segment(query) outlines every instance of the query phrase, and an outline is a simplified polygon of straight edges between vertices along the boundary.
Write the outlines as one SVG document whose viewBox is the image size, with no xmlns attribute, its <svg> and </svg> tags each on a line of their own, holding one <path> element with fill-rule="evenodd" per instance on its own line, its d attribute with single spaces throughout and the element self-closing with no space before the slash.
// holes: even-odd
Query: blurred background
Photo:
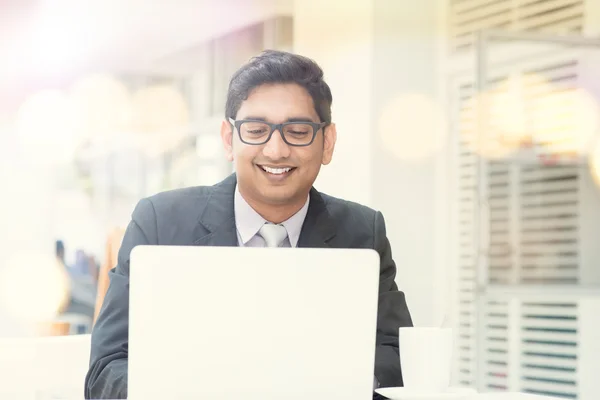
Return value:
<svg viewBox="0 0 600 400">
<path fill-rule="evenodd" d="M 397 284 L 405 292 L 416 326 L 452 325 L 456 334 L 454 383 L 491 391 L 519 390 L 571 399 L 593 398 L 595 362 L 600 356 L 600 244 L 600 2 L 596 0 L 144 0 L 73 1 L 69 0 L 0 0 L 0 337 L 88 334 L 107 285 L 105 272 L 114 266 L 123 230 L 138 199 L 174 187 L 215 184 L 233 171 L 222 154 L 219 132 L 229 79 L 234 71 L 264 48 L 294 51 L 318 61 L 333 92 L 333 118 L 339 133 L 334 162 L 323 170 L 316 185 L 319 190 L 382 210 L 398 269 Z"/>
</svg>

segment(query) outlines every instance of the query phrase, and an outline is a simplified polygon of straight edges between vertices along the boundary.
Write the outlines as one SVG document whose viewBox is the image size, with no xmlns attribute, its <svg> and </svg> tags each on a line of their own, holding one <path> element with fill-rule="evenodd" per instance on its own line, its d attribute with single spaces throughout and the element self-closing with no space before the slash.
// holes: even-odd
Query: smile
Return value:
<svg viewBox="0 0 600 400">
<path fill-rule="evenodd" d="M 277 184 L 277 185 L 282 184 L 293 174 L 297 167 L 290 167 L 286 166 L 278 167 L 261 165 L 257 165 L 257 168 L 259 168 L 270 183 Z"/>
<path fill-rule="evenodd" d="M 263 166 L 261 164 L 260 168 L 261 168 L 266 172 L 270 174 L 277 175 L 282 175 L 287 173 L 291 171 L 296 168 L 290 167 L 282 167 L 282 168 Z"/>
</svg>

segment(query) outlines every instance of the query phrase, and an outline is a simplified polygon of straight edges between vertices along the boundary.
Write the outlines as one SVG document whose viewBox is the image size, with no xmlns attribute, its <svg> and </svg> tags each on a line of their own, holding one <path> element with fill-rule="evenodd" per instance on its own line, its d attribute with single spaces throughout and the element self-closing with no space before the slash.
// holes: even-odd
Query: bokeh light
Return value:
<svg viewBox="0 0 600 400">
<path fill-rule="evenodd" d="M 600 128 L 600 107 L 595 98 L 582 88 L 564 88 L 550 82 L 538 75 L 514 75 L 493 85 L 484 92 L 467 100 L 460 115 L 462 137 L 466 145 L 472 152 L 489 159 L 498 159 L 511 156 L 522 150 L 532 150 L 551 159 L 574 158 L 586 153 L 594 134 Z M 482 112 L 481 130 L 479 126 L 479 112 Z"/>
<path fill-rule="evenodd" d="M 186 135 L 190 119 L 188 105 L 180 92 L 170 85 L 155 85 L 141 89 L 133 95 L 133 130 L 142 134 L 141 143 L 143 150 L 150 155 L 154 155 L 171 150 L 174 146 L 178 145 Z"/>
<path fill-rule="evenodd" d="M 600 187 L 600 140 L 597 140 L 595 145 L 590 152 L 589 159 L 589 165 L 591 174 L 596 184 Z"/>
<path fill-rule="evenodd" d="M 444 112 L 440 105 L 427 96 L 419 93 L 409 93 L 395 98 L 384 107 L 379 118 L 378 130 L 384 145 L 384 149 L 399 159 L 410 161 L 420 160 L 435 155 L 444 147 L 447 137 L 447 123 Z"/>
<path fill-rule="evenodd" d="M 535 143 L 544 148 L 547 153 L 559 156 L 575 156 L 587 153 L 591 144 L 593 137 L 600 127 L 600 106 L 594 97 L 582 88 L 576 88 L 565 91 L 556 91 L 543 95 L 533 103 L 532 116 L 532 133 Z"/>
<path fill-rule="evenodd" d="M 79 141 L 79 131 L 77 127 L 74 105 L 65 94 L 57 90 L 45 90 L 37 93 L 28 98 L 21 106 L 17 115 L 16 126 L 20 142 L 24 150 L 35 159 L 42 161 L 57 162 L 66 162 L 73 159 L 75 149 Z"/>
<path fill-rule="evenodd" d="M 110 141 L 115 135 L 129 131 L 131 127 L 132 113 L 131 96 L 127 89 L 121 82 L 109 75 L 103 74 L 94 74 L 85 77 L 76 82 L 71 89 L 70 94 L 77 111 L 79 126 L 87 137 L 98 141 L 104 139 Z"/>
<path fill-rule="evenodd" d="M 70 297 L 70 283 L 68 273 L 55 257 L 37 254 L 24 254 L 11 258 L 0 272 L 0 306 L 15 319 L 24 323 L 33 323 L 44 322 L 55 318 L 61 309 L 65 307 Z"/>
<path fill-rule="evenodd" d="M 525 95 L 520 82 L 513 76 L 491 86 L 485 91 L 474 96 L 467 100 L 461 112 L 461 136 L 469 150 L 483 157 L 490 159 L 499 159 L 507 157 L 519 148 L 529 146 L 531 142 L 531 134 L 528 130 L 526 112 Z"/>
</svg>

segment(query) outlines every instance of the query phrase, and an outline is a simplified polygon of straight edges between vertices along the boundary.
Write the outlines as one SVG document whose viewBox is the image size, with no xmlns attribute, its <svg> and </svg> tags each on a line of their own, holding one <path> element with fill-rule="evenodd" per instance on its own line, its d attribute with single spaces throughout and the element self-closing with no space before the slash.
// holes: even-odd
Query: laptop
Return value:
<svg viewBox="0 0 600 400">
<path fill-rule="evenodd" d="M 186 399 L 302 400 L 311 399 L 367 400 L 372 398 L 373 387 L 379 272 L 379 254 L 372 249 L 337 249 L 147 246 L 138 246 L 131 252 L 128 397 L 133 400 L 153 398 Z"/>
</svg>

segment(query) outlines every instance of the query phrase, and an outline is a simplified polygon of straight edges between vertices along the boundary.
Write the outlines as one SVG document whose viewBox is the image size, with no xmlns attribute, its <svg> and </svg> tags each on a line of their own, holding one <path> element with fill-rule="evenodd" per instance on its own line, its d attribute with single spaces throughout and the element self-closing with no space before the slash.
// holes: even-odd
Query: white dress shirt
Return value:
<svg viewBox="0 0 600 400">
<path fill-rule="evenodd" d="M 240 193 L 236 185 L 234 200 L 234 207 L 235 221 L 239 246 L 246 247 L 266 247 L 265 241 L 258 233 L 262 226 L 268 222 L 253 209 L 246 201 Z M 288 235 L 279 247 L 296 247 L 298 242 L 303 224 L 308 211 L 309 201 L 309 196 L 300 210 L 286 221 L 281 223 L 286 229 Z"/>
</svg>

